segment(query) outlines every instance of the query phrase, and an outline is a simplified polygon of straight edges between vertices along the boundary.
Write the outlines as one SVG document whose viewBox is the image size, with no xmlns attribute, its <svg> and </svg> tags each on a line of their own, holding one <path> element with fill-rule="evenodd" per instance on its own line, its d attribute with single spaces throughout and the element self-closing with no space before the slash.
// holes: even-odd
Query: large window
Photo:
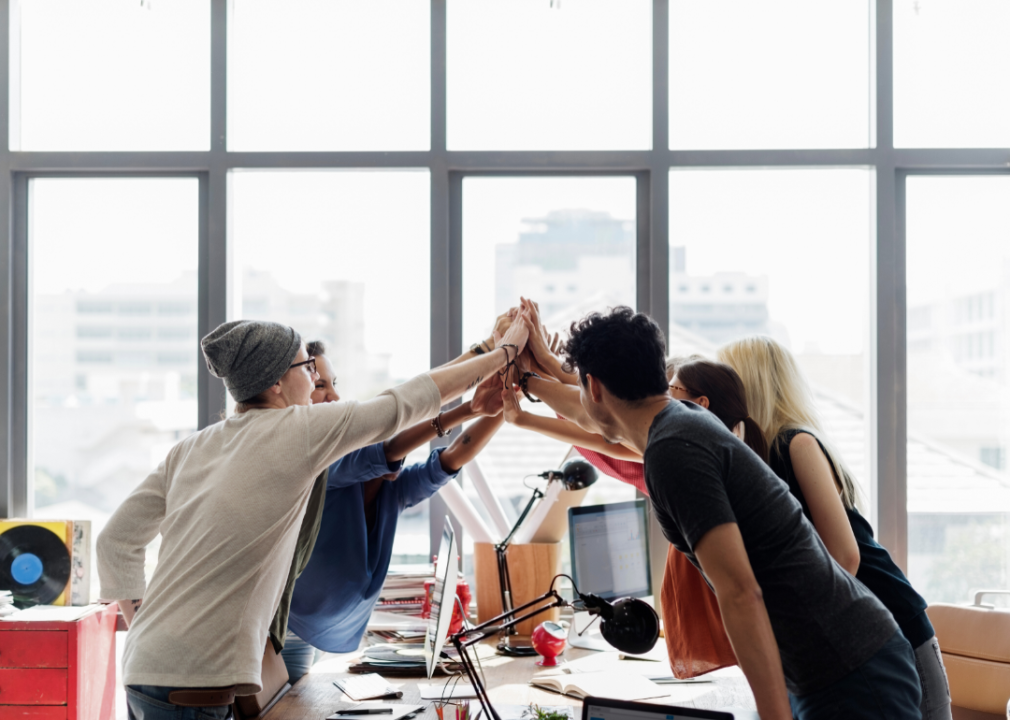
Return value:
<svg viewBox="0 0 1010 720">
<path fill-rule="evenodd" d="M 335 150 L 425 150 L 429 148 L 430 16 L 428 4 L 414 0 L 371 0 L 362 3 L 345 0 L 285 0 L 282 7 L 272 0 L 241 0 L 230 2 L 229 87 L 229 150 L 287 150 L 310 151 Z"/>
<path fill-rule="evenodd" d="M 793 352 L 813 389 L 818 412 L 828 438 L 869 493 L 869 342 L 870 174 L 864 169 L 785 170 L 683 170 L 670 173 L 670 351 L 678 356 L 699 353 L 713 358 L 719 346 L 752 335 L 769 335 Z"/>
<path fill-rule="evenodd" d="M 447 82 L 448 146 L 450 150 L 569 150 L 648 149 L 651 145 L 651 3 L 646 0 L 565 0 L 564 4 L 542 0 L 448 0 Z"/>
<path fill-rule="evenodd" d="M 858 0 L 752 2 L 747 0 L 670 1 L 670 144 L 674 149 L 843 148 L 868 147 L 870 134 L 870 3 Z"/>
<path fill-rule="evenodd" d="M 551 332 L 565 332 L 572 322 L 592 310 L 635 304 L 635 274 L 636 184 L 634 178 L 499 178 L 471 177 L 463 181 L 463 327 L 466 344 L 488 336 L 496 316 L 519 304 L 520 296 L 538 301 L 542 320 Z M 530 496 L 525 483 L 530 476 L 558 467 L 570 450 L 570 445 L 506 424 L 479 457 L 478 462 L 491 485 L 519 511 Z M 635 496 L 632 487 L 610 480 L 593 486 L 592 495 L 599 502 Z M 554 416 L 544 405 L 524 402 L 524 410 Z"/>
<path fill-rule="evenodd" d="M 907 181 L 908 347 L 908 473 L 909 567 L 912 583 L 932 602 L 964 602 L 973 588 L 1007 588 L 1010 577 L 1010 387 L 1010 220 L 1005 213 L 1010 199 L 1010 177 L 911 177 Z"/>
<path fill-rule="evenodd" d="M 10 4 L 12 23 L 10 149 L 83 151 L 90 150 L 209 150 L 210 128 L 210 0 L 174 0 L 167 2 L 128 0 L 97 0 L 85 3 L 68 0 L 13 0 Z"/>
<path fill-rule="evenodd" d="M 36 517 L 91 520 L 94 538 L 121 501 L 157 466 L 171 447 L 197 428 L 197 282 L 198 180 L 185 179 L 37 179 L 30 182 L 30 261 L 32 320 L 30 339 L 31 417 L 30 452 Z"/>
<path fill-rule="evenodd" d="M 338 393 L 344 400 L 364 400 L 429 368 L 429 180 L 427 172 L 345 172 L 237 172 L 232 179 L 234 232 L 232 247 L 232 317 L 270 320 L 293 326 L 305 340 L 323 340 L 336 373 Z M 427 553 L 416 550 L 428 535 L 427 502 L 406 512 L 401 519 L 393 553 L 426 561 Z M 424 447 L 407 458 L 410 463 L 424 458 L 428 451 Z"/>
<path fill-rule="evenodd" d="M 864 485 L 878 536 L 929 599 L 963 600 L 968 587 L 1010 583 L 1002 506 L 1008 450 L 1003 434 L 1000 285 L 1010 111 L 1007 93 L 1010 11 L 1002 0 L 710 0 L 236 0 L 16 0 L 0 20 L 0 56 L 9 59 L 0 112 L 7 111 L 8 144 L 0 149 L 1 244 L 0 314 L 0 463 L 11 469 L 0 502 L 3 515 L 108 513 L 177 440 L 227 410 L 226 392 L 200 361 L 197 340 L 217 324 L 240 315 L 281 319 L 330 342 L 343 396 L 362 398 L 456 355 L 488 331 L 495 315 L 524 293 L 537 300 L 557 331 L 578 314 L 623 301 L 651 314 L 668 333 L 672 352 L 706 351 L 743 334 L 766 331 L 788 343 L 812 383 L 829 434 Z M 506 499 L 526 495 L 522 477 L 557 465 L 566 447 L 505 427 L 480 460 Z M 429 556 L 425 536 L 442 521 L 421 511 L 402 523 L 397 556 Z M 959 572 L 953 561 L 969 546 L 974 569 Z"/>
</svg>

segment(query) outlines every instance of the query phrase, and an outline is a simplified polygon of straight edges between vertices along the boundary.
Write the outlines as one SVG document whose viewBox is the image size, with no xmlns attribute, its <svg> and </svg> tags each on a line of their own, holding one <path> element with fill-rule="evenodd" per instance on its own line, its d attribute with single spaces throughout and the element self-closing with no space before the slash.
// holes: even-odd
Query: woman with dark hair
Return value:
<svg viewBox="0 0 1010 720">
<path fill-rule="evenodd" d="M 723 363 L 702 359 L 691 359 L 675 368 L 675 374 L 670 383 L 671 393 L 675 399 L 689 400 L 706 408 L 722 421 L 725 426 L 753 450 L 763 461 L 768 462 L 768 447 L 759 427 L 749 414 L 743 382 L 737 373 L 729 366 Z"/>
</svg>

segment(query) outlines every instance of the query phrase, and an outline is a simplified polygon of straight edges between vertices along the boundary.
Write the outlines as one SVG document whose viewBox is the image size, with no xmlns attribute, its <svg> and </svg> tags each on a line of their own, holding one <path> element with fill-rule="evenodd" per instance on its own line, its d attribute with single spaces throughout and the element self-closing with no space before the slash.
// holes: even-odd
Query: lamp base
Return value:
<svg viewBox="0 0 1010 720">
<path fill-rule="evenodd" d="M 506 636 L 497 646 L 497 652 L 502 655 L 513 657 L 530 657 L 538 655 L 537 651 L 530 645 L 528 637 L 523 637 L 521 642 L 517 641 L 519 636 Z"/>
</svg>

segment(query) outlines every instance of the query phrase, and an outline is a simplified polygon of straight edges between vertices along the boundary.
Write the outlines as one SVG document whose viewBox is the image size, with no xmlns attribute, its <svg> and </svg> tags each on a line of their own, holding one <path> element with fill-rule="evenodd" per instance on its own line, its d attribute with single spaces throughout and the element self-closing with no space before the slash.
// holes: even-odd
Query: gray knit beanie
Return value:
<svg viewBox="0 0 1010 720">
<path fill-rule="evenodd" d="M 200 341 L 209 371 L 216 377 L 223 379 L 225 385 L 236 402 L 243 402 L 252 398 L 274 385 L 287 372 L 301 345 L 300 335 L 290 327 L 273 322 L 238 320 L 221 324 Z"/>
</svg>

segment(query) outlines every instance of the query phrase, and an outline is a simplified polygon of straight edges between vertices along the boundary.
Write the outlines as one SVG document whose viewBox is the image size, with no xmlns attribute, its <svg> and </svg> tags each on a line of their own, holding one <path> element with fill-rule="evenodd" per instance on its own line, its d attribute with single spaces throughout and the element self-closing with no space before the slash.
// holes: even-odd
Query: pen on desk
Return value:
<svg viewBox="0 0 1010 720">
<path fill-rule="evenodd" d="M 372 708 L 340 710 L 337 711 L 333 714 L 340 715 L 367 715 L 392 714 L 394 708 L 388 707 L 381 708 Z"/>
</svg>

